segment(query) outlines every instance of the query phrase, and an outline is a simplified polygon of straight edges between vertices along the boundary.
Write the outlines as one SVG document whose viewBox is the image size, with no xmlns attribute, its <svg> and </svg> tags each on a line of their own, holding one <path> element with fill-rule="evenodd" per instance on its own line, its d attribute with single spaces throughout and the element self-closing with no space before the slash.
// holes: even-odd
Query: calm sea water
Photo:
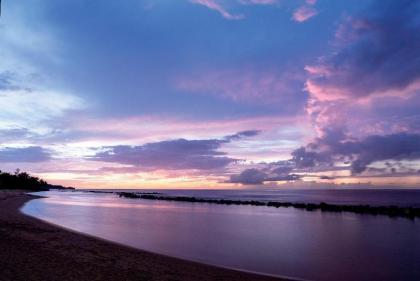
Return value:
<svg viewBox="0 0 420 281">
<path fill-rule="evenodd" d="M 334 204 L 364 204 L 380 206 L 385 206 L 392 205 L 403 206 L 420 207 L 420 190 L 404 190 L 386 189 L 374 190 L 370 189 L 358 190 L 351 189 L 333 190 L 307 190 L 297 189 L 293 190 L 267 189 L 251 189 L 229 190 L 165 190 L 143 190 L 115 190 L 113 191 L 142 192 L 157 192 L 163 195 L 180 196 L 187 196 L 205 198 L 230 199 L 235 200 L 279 201 L 288 202 L 320 203 L 323 202 Z"/>
<path fill-rule="evenodd" d="M 24 213 L 71 229 L 149 251 L 217 265 L 264 273 L 313 280 L 420 280 L 420 220 L 342 213 L 309 212 L 291 208 L 277 208 L 249 206 L 231 206 L 197 203 L 174 202 L 119 198 L 114 194 L 51 191 L 39 194 L 49 197 L 30 201 L 22 209 Z M 406 205 L 419 206 L 420 195 L 419 191 L 340 191 L 313 190 L 309 191 L 257 191 L 253 190 L 231 191 L 171 191 L 159 190 L 165 194 L 215 198 L 246 199 L 310 202 L 318 202 L 387 205 Z"/>
</svg>

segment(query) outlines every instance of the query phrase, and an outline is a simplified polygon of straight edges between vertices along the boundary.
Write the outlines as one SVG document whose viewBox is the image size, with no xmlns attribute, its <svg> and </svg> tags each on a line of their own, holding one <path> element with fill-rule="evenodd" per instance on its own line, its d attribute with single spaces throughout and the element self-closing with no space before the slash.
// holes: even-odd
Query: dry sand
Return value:
<svg viewBox="0 0 420 281">
<path fill-rule="evenodd" d="M 0 192 L 0 280 L 118 280 L 192 280 L 196 281 L 215 280 L 281 280 L 276 278 L 220 268 L 143 251 L 127 247 L 69 231 L 22 214 L 19 209 L 25 202 L 36 197 L 20 192 Z"/>
</svg>

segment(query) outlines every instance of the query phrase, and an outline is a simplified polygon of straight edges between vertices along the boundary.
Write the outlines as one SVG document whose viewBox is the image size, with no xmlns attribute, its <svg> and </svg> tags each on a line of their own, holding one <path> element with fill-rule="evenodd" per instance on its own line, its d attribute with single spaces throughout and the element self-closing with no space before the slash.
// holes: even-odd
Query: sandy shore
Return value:
<svg viewBox="0 0 420 281">
<path fill-rule="evenodd" d="M 20 192 L 0 192 L 0 280 L 155 280 L 200 280 L 281 280 L 276 278 L 235 271 L 164 256 L 134 249 L 69 231 L 46 223 L 22 214 L 18 209 L 27 201 L 36 197 Z"/>
</svg>

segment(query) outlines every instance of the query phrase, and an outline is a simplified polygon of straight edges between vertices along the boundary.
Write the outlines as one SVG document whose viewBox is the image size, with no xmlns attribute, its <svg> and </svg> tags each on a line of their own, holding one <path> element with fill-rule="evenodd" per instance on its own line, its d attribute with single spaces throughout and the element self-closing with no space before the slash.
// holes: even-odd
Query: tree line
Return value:
<svg viewBox="0 0 420 281">
<path fill-rule="evenodd" d="M 39 178 L 31 175 L 25 172 L 21 172 L 18 168 L 12 175 L 12 173 L 4 172 L 0 170 L 0 190 L 15 190 L 19 189 L 20 190 L 41 191 L 45 191 L 54 188 L 59 189 L 63 189 L 67 188 L 62 186 L 49 184 L 44 180 Z"/>
</svg>

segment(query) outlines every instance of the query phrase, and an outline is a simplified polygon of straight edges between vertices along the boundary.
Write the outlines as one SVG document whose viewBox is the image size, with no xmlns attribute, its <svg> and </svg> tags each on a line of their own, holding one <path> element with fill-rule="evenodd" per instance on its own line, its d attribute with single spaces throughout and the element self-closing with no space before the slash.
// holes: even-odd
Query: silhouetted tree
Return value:
<svg viewBox="0 0 420 281">
<path fill-rule="evenodd" d="M 0 171 L 0 189 L 11 189 L 13 190 L 18 189 L 38 191 L 47 190 L 51 187 L 47 182 L 37 177 L 32 176 L 25 172 L 20 172 L 20 169 L 16 169 L 14 174 L 9 173 Z"/>
</svg>

